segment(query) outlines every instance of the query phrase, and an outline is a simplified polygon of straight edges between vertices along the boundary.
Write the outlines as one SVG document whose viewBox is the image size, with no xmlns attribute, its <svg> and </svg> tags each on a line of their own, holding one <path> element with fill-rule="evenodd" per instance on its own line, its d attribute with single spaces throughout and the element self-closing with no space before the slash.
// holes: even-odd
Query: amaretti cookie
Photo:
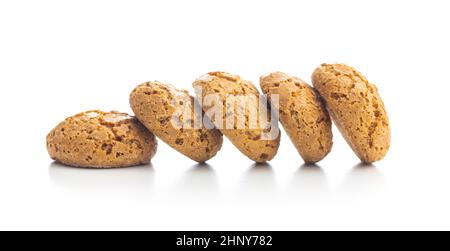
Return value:
<svg viewBox="0 0 450 251">
<path fill-rule="evenodd" d="M 90 168 L 112 168 L 133 166 L 144 164 L 148 164 L 157 151 L 157 142 L 153 134 L 146 129 L 137 119 L 126 114 L 115 112 L 87 111 L 68 118 L 61 123 L 48 134 L 47 139 L 47 147 L 50 157 L 60 163 L 71 166 Z"/>
<path fill-rule="evenodd" d="M 332 145 L 332 132 L 331 128 L 332 124 L 328 113 L 321 99 L 314 89 L 299 78 L 293 77 L 281 72 L 275 72 L 261 77 L 260 84 L 263 91 L 267 96 L 268 100 L 271 101 L 273 97 L 277 102 L 271 102 L 272 109 L 278 109 L 280 120 L 286 132 L 302 157 L 306 163 L 315 163 L 321 160 L 331 151 Z"/>
<path fill-rule="evenodd" d="M 388 117 L 382 100 L 375 85 L 371 84 L 364 76 L 353 68 L 342 64 L 323 64 L 315 70 L 312 76 L 312 80 L 313 84 L 325 101 L 331 116 L 346 140 L 360 159 L 366 163 L 371 163 L 383 159 L 387 153 L 390 146 L 390 129 Z"/>
<path fill-rule="evenodd" d="M 135 88 L 130 97 L 130 105 L 136 116 L 150 131 L 163 141 L 176 150 L 195 161 L 200 162 L 204 162 L 214 157 L 221 148 L 223 141 L 223 137 L 219 130 L 212 128 L 206 128 L 202 122 L 202 112 L 201 108 L 195 109 L 195 104 L 194 99 L 187 91 L 179 90 L 168 84 L 164 84 L 156 81 L 142 84 Z"/>
<path fill-rule="evenodd" d="M 263 102 L 260 102 L 260 94 L 256 88 L 251 82 L 243 80 L 238 76 L 222 72 L 213 72 L 205 75 L 196 80 L 193 84 L 199 101 L 206 114 L 214 124 L 242 153 L 255 162 L 261 163 L 272 160 L 276 154 L 280 143 L 280 132 L 277 123 L 273 126 L 271 122 L 271 114 Z"/>
</svg>

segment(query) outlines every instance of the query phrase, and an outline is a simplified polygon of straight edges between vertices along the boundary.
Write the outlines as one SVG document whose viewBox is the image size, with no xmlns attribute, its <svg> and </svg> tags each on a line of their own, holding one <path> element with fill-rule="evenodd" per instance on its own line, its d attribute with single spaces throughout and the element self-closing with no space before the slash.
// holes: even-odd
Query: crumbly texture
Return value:
<svg viewBox="0 0 450 251">
<path fill-rule="evenodd" d="M 274 131 L 271 127 L 270 122 L 270 113 L 259 113 L 257 105 L 243 105 L 241 101 L 232 107 L 226 100 L 232 97 L 245 97 L 249 103 L 259 99 L 260 94 L 256 88 L 251 82 L 243 80 L 238 76 L 222 72 L 213 72 L 205 75 L 196 80 L 193 85 L 196 90 L 197 98 L 202 101 L 207 95 L 215 95 L 219 99 L 209 104 L 203 104 L 202 106 L 206 113 L 217 102 L 222 105 L 224 109 L 222 118 L 218 119 L 210 117 L 211 120 L 221 131 L 242 153 L 255 162 L 262 163 L 272 160 L 275 156 L 278 150 L 280 142 L 280 132 L 278 127 L 272 140 L 265 136 Z M 257 125 L 250 125 L 250 116 L 257 116 Z M 245 125 L 237 125 L 238 118 L 245 118 Z M 234 121 L 233 128 L 226 125 L 229 120 Z"/>
<path fill-rule="evenodd" d="M 202 116 L 202 109 L 198 108 L 199 112 L 195 112 L 195 104 L 194 100 L 187 91 L 177 89 L 170 85 L 157 82 L 148 82 L 138 86 L 130 95 L 130 104 L 137 118 L 152 132 L 163 141 L 176 150 L 195 161 L 200 162 L 205 162 L 215 156 L 221 148 L 223 141 L 223 136 L 217 129 L 207 129 L 202 123 L 198 124 L 199 118 L 194 116 Z"/>
<path fill-rule="evenodd" d="M 157 151 L 157 142 L 153 134 L 148 131 L 137 119 L 126 114 L 117 112 L 87 111 L 68 118 L 61 123 L 48 134 L 47 139 L 47 147 L 50 157 L 56 161 L 66 165 L 78 167 L 91 168 L 114 168 L 148 164 Z"/>
<path fill-rule="evenodd" d="M 312 76 L 312 81 L 314 86 L 325 100 L 330 113 L 334 121 L 346 140 L 360 159 L 366 163 L 371 163 L 383 159 L 387 153 L 390 146 L 390 129 L 388 117 L 382 100 L 375 85 L 371 84 L 364 76 L 353 68 L 342 64 L 324 64 L 315 70 Z"/>
<path fill-rule="evenodd" d="M 302 157 L 306 163 L 315 163 L 323 159 L 331 150 L 333 144 L 332 139 L 331 120 L 327 111 L 321 99 L 314 89 L 299 78 L 293 77 L 281 72 L 276 72 L 261 77 L 260 82 L 261 87 L 264 93 L 268 96 L 268 100 L 271 101 L 271 95 L 278 95 L 279 100 L 278 107 L 276 103 L 271 103 L 272 109 L 278 109 L 281 122 L 286 132 Z"/>
</svg>

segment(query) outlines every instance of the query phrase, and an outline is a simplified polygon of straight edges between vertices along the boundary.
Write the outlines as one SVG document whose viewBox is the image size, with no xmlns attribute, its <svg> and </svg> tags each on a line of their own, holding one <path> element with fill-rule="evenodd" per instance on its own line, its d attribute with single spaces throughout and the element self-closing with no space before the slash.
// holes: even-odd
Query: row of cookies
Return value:
<svg viewBox="0 0 450 251">
<path fill-rule="evenodd" d="M 101 168 L 123 167 L 148 163 L 156 152 L 157 144 L 155 136 L 176 150 L 195 161 L 204 162 L 214 157 L 221 148 L 224 135 L 245 155 L 252 160 L 260 163 L 272 160 L 278 151 L 281 134 L 277 126 L 272 121 L 270 109 L 278 112 L 279 119 L 289 137 L 306 163 L 314 163 L 320 161 L 331 151 L 332 145 L 331 116 L 335 123 L 359 158 L 364 162 L 371 163 L 384 158 L 390 143 L 390 132 L 388 119 L 381 99 L 375 86 L 371 84 L 358 72 L 352 68 L 341 64 L 330 65 L 324 64 L 315 71 L 312 77 L 314 88 L 298 78 L 279 72 L 263 76 L 260 81 L 261 87 L 272 107 L 264 106 L 260 100 L 262 96 L 252 83 L 232 74 L 221 72 L 209 73 L 197 79 L 193 84 L 197 97 L 196 101 L 187 91 L 177 89 L 171 85 L 155 82 L 144 83 L 135 88 L 130 96 L 130 104 L 135 116 L 114 112 L 88 111 L 68 118 L 51 131 L 47 137 L 47 149 L 52 159 L 67 165 L 82 167 Z M 222 113 L 209 114 L 211 106 L 221 104 L 224 109 Z M 246 102 L 229 103 L 229 99 L 236 96 L 247 97 Z M 248 100 L 257 100 L 268 112 L 262 112 L 255 103 L 250 104 Z M 210 96 L 216 97 L 212 102 L 203 102 Z M 245 119 L 241 126 L 236 123 L 240 117 Z M 256 117 L 256 125 L 249 122 L 251 117 Z M 271 96 L 277 96 L 277 102 L 273 102 Z M 233 121 L 230 126 L 224 125 L 228 121 Z"/>
</svg>

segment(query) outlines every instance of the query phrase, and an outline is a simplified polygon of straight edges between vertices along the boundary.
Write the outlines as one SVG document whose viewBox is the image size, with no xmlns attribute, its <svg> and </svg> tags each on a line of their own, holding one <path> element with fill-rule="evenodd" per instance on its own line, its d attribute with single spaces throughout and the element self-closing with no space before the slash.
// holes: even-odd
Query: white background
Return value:
<svg viewBox="0 0 450 251">
<path fill-rule="evenodd" d="M 400 229 L 450 229 L 450 184 L 448 110 L 450 39 L 448 32 L 450 20 L 448 1 L 277 1 L 208 0 L 170 1 L 91 1 L 27 1 L 0 1 L 0 104 L 2 117 L 0 125 L 0 229 L 57 230 L 87 229 L 94 230 L 209 230 Z M 65 117 L 90 109 L 129 111 L 128 95 L 137 84 L 157 79 L 192 91 L 191 82 L 208 71 L 230 71 L 258 84 L 259 75 L 278 70 L 295 75 L 309 82 L 312 71 L 323 62 L 342 62 L 356 67 L 379 87 L 390 117 L 392 128 L 392 147 L 387 157 L 372 167 L 362 167 L 339 133 L 335 131 L 334 148 L 331 154 L 315 168 L 303 167 L 302 160 L 284 133 L 278 155 L 269 167 L 256 167 L 227 141 L 222 150 L 206 167 L 200 167 L 162 143 L 152 166 L 114 170 L 85 170 L 53 165 L 45 149 L 45 135 Z"/>
</svg>

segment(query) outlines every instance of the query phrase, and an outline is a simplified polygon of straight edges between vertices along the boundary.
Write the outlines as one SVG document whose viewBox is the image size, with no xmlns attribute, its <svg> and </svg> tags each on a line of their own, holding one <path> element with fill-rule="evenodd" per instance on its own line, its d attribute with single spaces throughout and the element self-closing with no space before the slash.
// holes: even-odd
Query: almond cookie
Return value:
<svg viewBox="0 0 450 251">
<path fill-rule="evenodd" d="M 344 137 L 356 154 L 363 162 L 368 163 L 375 162 L 384 158 L 390 146 L 390 129 L 388 117 L 383 102 L 378 93 L 376 86 L 372 84 L 360 73 L 351 67 L 341 64 L 324 64 L 315 70 L 312 76 L 312 80 L 313 84 L 325 101 L 331 116 Z"/>
<path fill-rule="evenodd" d="M 221 148 L 223 141 L 223 137 L 220 131 L 213 128 L 207 129 L 202 122 L 202 112 L 201 108 L 196 109 L 194 98 L 190 96 L 188 92 L 183 90 L 179 90 L 170 85 L 157 82 L 149 82 L 140 85 L 130 94 L 130 105 L 136 116 L 145 126 L 159 138 L 176 150 L 195 161 L 200 162 L 205 162 L 215 156 Z"/>
<path fill-rule="evenodd" d="M 71 166 L 90 168 L 114 168 L 148 164 L 157 151 L 157 142 L 153 134 L 148 131 L 137 119 L 126 114 L 115 112 L 87 111 L 68 118 L 61 123 L 48 134 L 47 139 L 47 147 L 50 157 L 60 163 Z"/>
<path fill-rule="evenodd" d="M 280 72 L 276 72 L 261 77 L 260 84 L 263 91 L 267 96 L 269 101 L 276 95 L 278 102 L 271 102 L 272 109 L 278 109 L 281 122 L 286 132 L 302 157 L 306 163 L 312 164 L 321 160 L 331 151 L 332 145 L 332 141 L 331 120 L 322 101 L 313 88 L 300 79 Z"/>
<path fill-rule="evenodd" d="M 256 88 L 251 82 L 243 80 L 238 76 L 222 72 L 214 72 L 205 75 L 196 80 L 193 84 L 199 101 L 206 114 L 214 124 L 242 153 L 255 162 L 261 163 L 272 160 L 278 151 L 280 140 L 280 132 L 276 124 L 272 126 L 270 112 L 260 100 L 260 94 Z"/>
</svg>

